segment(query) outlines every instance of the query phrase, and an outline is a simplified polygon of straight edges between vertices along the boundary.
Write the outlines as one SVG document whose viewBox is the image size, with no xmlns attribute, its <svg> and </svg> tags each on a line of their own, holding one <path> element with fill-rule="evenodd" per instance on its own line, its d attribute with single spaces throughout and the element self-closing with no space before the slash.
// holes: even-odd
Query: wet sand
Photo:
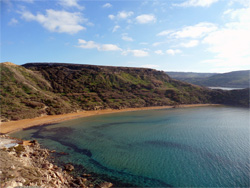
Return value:
<svg viewBox="0 0 250 188">
<path fill-rule="evenodd" d="M 96 115 L 124 112 L 130 111 L 147 110 L 156 109 L 173 108 L 173 106 L 157 106 L 155 107 L 149 107 L 133 108 L 119 109 L 121 110 L 110 109 L 91 111 L 84 111 L 73 113 L 58 115 L 52 115 L 39 117 L 30 119 L 26 119 L 15 121 L 5 122 L 1 122 L 0 128 L 0 132 L 1 134 L 5 134 L 22 130 L 23 129 L 35 126 L 50 124 L 57 123 L 68 120 L 91 116 Z M 194 107 L 198 107 L 215 105 L 217 104 L 189 104 L 187 105 L 179 105 L 178 108 Z"/>
</svg>

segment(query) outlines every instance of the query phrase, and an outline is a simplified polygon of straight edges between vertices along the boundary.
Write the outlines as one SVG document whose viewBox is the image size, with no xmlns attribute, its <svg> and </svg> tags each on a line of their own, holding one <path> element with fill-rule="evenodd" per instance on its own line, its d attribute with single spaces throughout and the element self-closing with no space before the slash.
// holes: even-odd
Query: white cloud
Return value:
<svg viewBox="0 0 250 188">
<path fill-rule="evenodd" d="M 172 33 L 171 36 L 174 36 L 176 38 L 200 38 L 211 32 L 216 30 L 217 28 L 218 27 L 214 24 L 212 23 L 202 22 L 193 26 L 189 26 L 185 27 L 178 31 Z"/>
<path fill-rule="evenodd" d="M 156 17 L 152 14 L 143 14 L 141 15 L 136 17 L 136 21 L 141 24 L 153 23 L 156 22 Z"/>
<path fill-rule="evenodd" d="M 235 10 L 231 9 L 228 10 L 223 13 L 230 16 L 229 17 L 234 21 L 237 21 L 237 25 L 239 23 L 243 23 L 249 25 L 250 21 L 250 7 L 248 8 L 244 8 Z"/>
<path fill-rule="evenodd" d="M 219 29 L 207 35 L 202 42 L 208 45 L 208 50 L 216 55 L 214 59 L 220 60 L 220 65 L 227 66 L 232 66 L 236 67 L 250 65 L 250 37 L 249 33 L 250 29 L 250 8 L 243 8 L 234 10 L 226 11 L 226 16 L 227 14 L 232 21 L 227 23 Z"/>
<path fill-rule="evenodd" d="M 223 29 L 210 34 L 203 41 L 203 43 L 210 45 L 209 46 L 208 50 L 212 52 L 217 54 L 217 57 L 226 58 L 224 57 L 231 58 L 236 57 L 249 56 L 250 54 L 250 39 L 249 30 L 224 28 L 226 29 Z"/>
<path fill-rule="evenodd" d="M 165 43 L 167 42 L 156 42 L 151 45 L 154 47 L 156 47 Z"/>
<path fill-rule="evenodd" d="M 82 39 L 78 39 L 79 46 L 78 47 L 86 49 L 92 49 L 96 48 L 99 49 L 100 47 L 101 46 L 93 41 L 86 41 Z"/>
<path fill-rule="evenodd" d="M 9 25 L 13 26 L 14 25 L 18 24 L 18 20 L 17 20 L 14 18 L 12 18 L 8 24 Z"/>
<path fill-rule="evenodd" d="M 112 31 L 112 32 L 116 32 L 120 27 L 119 25 L 115 25 Z"/>
<path fill-rule="evenodd" d="M 121 51 L 121 50 L 117 45 L 111 44 L 105 44 L 101 45 L 101 46 L 99 50 L 102 51 Z"/>
<path fill-rule="evenodd" d="M 132 11 L 126 12 L 128 11 L 120 11 L 122 12 L 118 12 L 117 17 L 119 19 L 126 19 L 134 14 Z"/>
<path fill-rule="evenodd" d="M 144 57 L 149 55 L 147 51 L 141 50 L 134 50 L 130 51 L 132 52 L 134 56 L 139 57 Z"/>
<path fill-rule="evenodd" d="M 120 51 L 123 49 L 120 49 L 117 45 L 111 44 L 99 44 L 93 41 L 86 41 L 82 39 L 78 39 L 78 43 L 79 45 L 78 47 L 86 49 L 97 49 L 99 51 Z"/>
<path fill-rule="evenodd" d="M 115 18 L 115 16 L 113 15 L 109 15 L 109 17 L 108 15 L 109 19 L 114 20 Z"/>
<path fill-rule="evenodd" d="M 117 19 L 115 20 L 125 20 L 132 16 L 134 13 L 135 12 L 129 11 L 121 11 L 116 14 L 118 15 L 110 15 L 109 16 L 108 15 L 109 19 L 113 20 Z"/>
<path fill-rule="evenodd" d="M 166 49 L 166 53 L 170 55 L 175 55 L 181 53 L 181 50 L 177 49 L 176 50 L 172 49 L 168 49 L 167 51 Z"/>
<path fill-rule="evenodd" d="M 230 6 L 236 3 L 238 3 L 246 7 L 250 7 L 250 0 L 230 0 L 229 3 Z"/>
<path fill-rule="evenodd" d="M 210 33 L 217 30 L 218 28 L 215 24 L 206 22 L 202 22 L 192 26 L 186 26 L 178 30 L 166 30 L 161 32 L 156 35 L 159 36 L 168 36 L 168 38 L 182 39 L 187 38 L 191 38 L 196 39 L 201 38 L 206 36 Z M 161 44 L 160 41 L 159 43 L 155 43 L 154 46 Z M 185 48 L 185 44 L 183 42 L 182 44 Z M 194 40 L 192 44 L 194 45 Z M 190 47 L 192 47 L 191 45 Z"/>
<path fill-rule="evenodd" d="M 105 8 L 111 8 L 113 6 L 109 3 L 104 4 L 102 7 Z"/>
<path fill-rule="evenodd" d="M 156 49 L 155 54 L 162 55 L 164 54 L 162 50 L 157 50 Z"/>
<path fill-rule="evenodd" d="M 149 53 L 147 51 L 143 50 L 132 50 L 128 49 L 130 50 L 124 50 L 122 53 L 122 55 L 128 55 L 130 53 L 134 55 L 132 56 L 139 57 L 145 57 L 149 55 Z"/>
<path fill-rule="evenodd" d="M 217 2 L 220 0 L 187 0 L 182 3 L 178 4 L 174 4 L 174 6 L 187 7 L 208 7 L 212 5 L 212 4 Z"/>
<path fill-rule="evenodd" d="M 59 4 L 64 7 L 66 8 L 70 8 L 73 7 L 77 8 L 81 10 L 85 8 L 84 7 L 79 5 L 78 2 L 78 0 L 59 0 Z"/>
<path fill-rule="evenodd" d="M 185 43 L 181 43 L 180 46 L 183 47 L 188 48 L 197 46 L 199 43 L 199 41 L 197 40 L 192 40 L 190 41 Z"/>
<path fill-rule="evenodd" d="M 33 14 L 27 11 L 22 12 L 22 18 L 28 21 L 36 21 L 42 25 L 43 27 L 52 32 L 65 33 L 74 34 L 82 30 L 83 30 L 87 29 L 81 25 L 80 24 L 80 23 L 87 22 L 87 19 L 83 18 L 82 14 L 78 12 L 72 13 L 65 11 L 58 11 L 50 9 L 46 9 L 46 15 L 45 15 L 38 13 L 37 15 L 33 15 Z"/>
<path fill-rule="evenodd" d="M 145 68 L 149 68 L 154 69 L 159 68 L 159 65 L 151 64 L 145 64 L 147 65 L 143 65 L 139 67 Z"/>
<path fill-rule="evenodd" d="M 129 37 L 127 33 L 123 33 L 122 36 L 122 40 L 131 42 L 134 41 L 133 38 Z"/>
<path fill-rule="evenodd" d="M 164 31 L 163 31 L 157 34 L 157 36 L 165 36 L 173 32 L 173 30 L 166 30 Z"/>
</svg>

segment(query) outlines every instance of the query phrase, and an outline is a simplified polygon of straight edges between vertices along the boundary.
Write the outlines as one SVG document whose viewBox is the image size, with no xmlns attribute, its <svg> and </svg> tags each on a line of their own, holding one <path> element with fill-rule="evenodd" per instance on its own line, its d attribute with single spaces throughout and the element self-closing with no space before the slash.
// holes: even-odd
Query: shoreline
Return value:
<svg viewBox="0 0 250 188">
<path fill-rule="evenodd" d="M 84 111 L 72 113 L 57 115 L 50 115 L 28 119 L 19 120 L 17 121 L 1 122 L 0 129 L 0 134 L 7 134 L 23 130 L 23 129 L 32 127 L 36 126 L 40 126 L 48 124 L 58 123 L 69 120 L 75 119 L 97 115 L 109 114 L 113 113 L 126 112 L 135 111 L 146 110 L 163 109 L 174 108 L 174 106 L 155 106 L 153 107 L 145 107 L 135 108 L 115 109 L 108 109 L 92 111 Z M 194 107 L 215 106 L 221 106 L 218 104 L 186 104 L 182 105 L 179 105 L 175 108 L 186 108 Z"/>
<path fill-rule="evenodd" d="M 67 188 L 74 187 L 81 187 L 85 188 L 89 187 L 108 188 L 113 187 L 113 183 L 104 180 L 92 174 L 87 173 L 83 173 L 75 176 L 74 171 L 78 170 L 70 163 L 66 163 L 59 166 L 54 162 L 53 163 L 55 157 L 52 155 L 55 151 L 44 148 L 35 140 L 29 141 L 21 140 L 17 140 L 5 135 L 0 135 L 0 142 L 2 142 L 0 149 L 0 154 L 1 162 L 0 169 L 1 173 L 0 180 L 0 187 L 6 188 L 9 187 L 35 187 L 48 188 L 63 187 Z M 8 142 L 16 144 L 11 147 L 8 143 Z"/>
</svg>

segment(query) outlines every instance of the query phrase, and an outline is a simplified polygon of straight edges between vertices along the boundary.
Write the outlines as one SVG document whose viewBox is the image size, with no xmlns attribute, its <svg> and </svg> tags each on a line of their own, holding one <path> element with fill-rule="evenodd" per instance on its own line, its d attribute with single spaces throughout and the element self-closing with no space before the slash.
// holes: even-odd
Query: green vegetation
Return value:
<svg viewBox="0 0 250 188">
<path fill-rule="evenodd" d="M 0 97 L 1 101 L 1 121 L 25 119 L 36 117 L 43 115 L 63 114 L 80 110 L 93 110 L 110 108 L 115 109 L 152 106 L 172 105 L 181 104 L 216 103 L 247 106 L 249 105 L 248 90 L 240 91 L 238 93 L 219 91 L 214 91 L 201 87 L 182 82 L 172 79 L 164 72 L 151 69 L 139 68 L 115 67 L 72 64 L 44 63 L 31 63 L 20 66 L 10 63 L 1 63 L 1 93 Z"/>
<path fill-rule="evenodd" d="M 166 72 L 168 75 L 175 79 L 198 85 L 212 87 L 222 87 L 241 88 L 248 88 L 250 83 L 250 70 L 247 70 L 243 71 L 236 71 L 222 74 L 208 73 L 195 73 L 175 72 Z"/>
</svg>

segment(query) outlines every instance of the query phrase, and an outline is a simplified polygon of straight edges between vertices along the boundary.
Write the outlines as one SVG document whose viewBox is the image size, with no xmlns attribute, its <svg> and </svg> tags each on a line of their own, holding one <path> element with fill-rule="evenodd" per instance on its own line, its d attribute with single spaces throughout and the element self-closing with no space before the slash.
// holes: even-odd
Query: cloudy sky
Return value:
<svg viewBox="0 0 250 188">
<path fill-rule="evenodd" d="M 1 62 L 9 61 L 19 65 L 29 62 L 60 62 L 86 64 L 153 68 L 158 70 L 171 71 L 216 72 L 223 72 L 250 69 L 250 0 L 122 0 L 113 0 L 109 1 L 97 0 L 1 0 Z"/>
</svg>

